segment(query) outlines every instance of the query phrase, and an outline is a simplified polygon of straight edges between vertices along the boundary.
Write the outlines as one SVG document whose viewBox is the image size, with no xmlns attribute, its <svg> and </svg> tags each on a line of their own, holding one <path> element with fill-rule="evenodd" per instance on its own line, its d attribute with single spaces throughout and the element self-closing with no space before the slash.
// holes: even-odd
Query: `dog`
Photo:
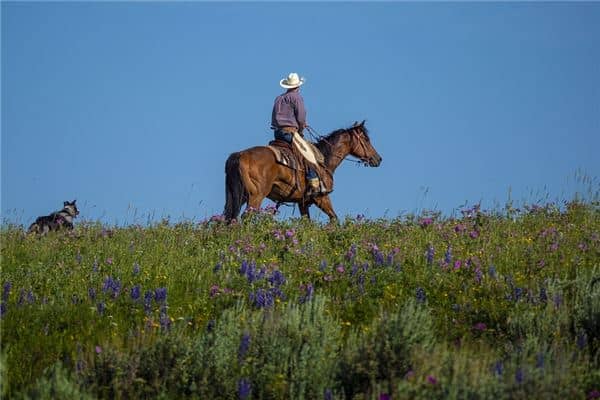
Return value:
<svg viewBox="0 0 600 400">
<path fill-rule="evenodd" d="M 41 235 L 45 235 L 51 231 L 57 231 L 63 228 L 70 230 L 74 229 L 73 220 L 79 213 L 76 204 L 76 199 L 71 202 L 67 201 L 63 203 L 64 206 L 62 210 L 50 214 L 50 215 L 38 217 L 31 225 L 28 230 L 28 233 L 36 233 Z"/>
</svg>

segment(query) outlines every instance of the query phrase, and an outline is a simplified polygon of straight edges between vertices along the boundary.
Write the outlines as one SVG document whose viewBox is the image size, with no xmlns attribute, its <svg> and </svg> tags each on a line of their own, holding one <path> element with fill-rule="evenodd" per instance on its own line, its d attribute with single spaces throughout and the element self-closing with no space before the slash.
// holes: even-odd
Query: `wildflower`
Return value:
<svg viewBox="0 0 600 400">
<path fill-rule="evenodd" d="M 479 232 L 476 230 L 474 230 L 470 232 L 469 236 L 473 239 L 475 239 L 479 237 Z"/>
<path fill-rule="evenodd" d="M 167 314 L 167 306 L 163 303 L 160 308 L 159 322 L 162 330 L 164 331 L 169 329 L 171 325 L 171 321 L 168 315 Z"/>
<path fill-rule="evenodd" d="M 96 292 L 94 288 L 89 288 L 88 291 L 88 295 L 89 297 L 92 301 L 95 300 L 96 296 Z"/>
<path fill-rule="evenodd" d="M 80 253 L 79 254 L 79 250 L 78 253 L 76 255 L 76 257 L 75 257 L 78 264 L 81 264 L 82 260 L 82 257 Z"/>
<path fill-rule="evenodd" d="M 477 323 L 472 327 L 476 330 L 481 331 L 485 331 L 487 328 L 486 324 L 482 322 L 478 322 L 480 323 Z"/>
<path fill-rule="evenodd" d="M 293 229 L 287 229 L 285 233 L 285 237 L 289 239 L 293 238 L 295 235 L 295 230 Z"/>
<path fill-rule="evenodd" d="M 600 391 L 596 390 L 593 390 L 589 392 L 587 398 L 589 400 L 595 399 L 599 399 L 600 397 Z"/>
<path fill-rule="evenodd" d="M 269 278 L 267 278 L 267 281 L 271 283 L 274 287 L 278 287 L 285 283 L 287 281 L 286 280 L 282 272 L 278 270 L 274 270 Z"/>
<path fill-rule="evenodd" d="M 93 272 L 98 272 L 98 262 L 96 258 L 93 263 L 92 268 Z"/>
<path fill-rule="evenodd" d="M 433 223 L 433 219 L 430 217 L 420 218 L 419 225 L 423 228 L 425 228 Z"/>
<path fill-rule="evenodd" d="M 561 295 L 559 294 L 555 294 L 553 297 L 553 302 L 556 309 L 558 309 L 562 303 L 563 299 Z"/>
<path fill-rule="evenodd" d="M 580 332 L 580 333 L 577 337 L 576 342 L 579 349 L 582 350 L 586 347 L 587 343 L 587 336 L 585 332 Z"/>
<path fill-rule="evenodd" d="M 331 389 L 328 388 L 324 390 L 324 400 L 333 400 L 333 395 Z"/>
<path fill-rule="evenodd" d="M 302 285 L 301 289 L 304 290 L 304 294 L 300 296 L 299 303 L 302 304 L 309 301 L 313 298 L 314 290 L 312 283 L 308 283 L 307 285 Z"/>
<path fill-rule="evenodd" d="M 415 373 L 412 369 L 410 370 L 406 373 L 404 377 L 406 380 L 410 380 L 411 379 L 415 376 Z"/>
<path fill-rule="evenodd" d="M 456 271 L 460 269 L 461 267 L 461 262 L 460 260 L 456 260 L 454 264 L 454 270 Z"/>
<path fill-rule="evenodd" d="M 3 286 L 2 299 L 3 301 L 7 301 L 9 297 L 12 286 L 11 282 L 5 282 Z"/>
<path fill-rule="evenodd" d="M 213 330 L 216 324 L 216 321 L 213 319 L 208 321 L 207 326 L 206 328 L 208 332 L 214 331 Z"/>
<path fill-rule="evenodd" d="M 219 261 L 214 267 L 213 272 L 216 273 L 222 269 L 222 265 Z"/>
<path fill-rule="evenodd" d="M 380 393 L 378 400 L 391 400 L 391 398 L 389 394 L 387 393 Z"/>
<path fill-rule="evenodd" d="M 341 263 L 336 269 L 336 271 L 340 273 L 344 273 L 345 271 L 345 269 L 343 265 Z"/>
<path fill-rule="evenodd" d="M 466 230 L 466 226 L 463 224 L 459 224 L 455 226 L 454 231 L 457 233 L 461 233 L 465 231 Z"/>
<path fill-rule="evenodd" d="M 327 267 L 327 262 L 326 260 L 322 260 L 320 264 L 319 270 L 322 272 L 324 272 Z"/>
<path fill-rule="evenodd" d="M 363 221 L 365 219 L 365 215 L 363 214 L 357 214 L 356 217 L 357 222 Z"/>
<path fill-rule="evenodd" d="M 238 352 L 238 359 L 240 362 L 244 361 L 245 356 L 249 348 L 250 344 L 250 337 L 249 333 L 245 332 L 242 336 L 239 347 Z"/>
<path fill-rule="evenodd" d="M 264 289 L 260 288 L 254 292 L 251 292 L 249 296 L 250 303 L 254 305 L 257 308 L 266 308 L 271 307 L 274 303 L 274 298 L 272 294 Z"/>
<path fill-rule="evenodd" d="M 384 264 L 384 258 L 383 254 L 380 250 L 376 249 L 378 250 L 373 250 L 373 256 L 375 261 L 375 265 L 376 265 L 380 266 Z"/>
<path fill-rule="evenodd" d="M 544 364 L 544 360 L 545 358 L 543 353 L 541 352 L 536 355 L 536 368 L 543 368 Z"/>
<path fill-rule="evenodd" d="M 501 361 L 497 361 L 494 366 L 494 373 L 498 376 L 502 376 L 504 369 L 503 364 Z"/>
<path fill-rule="evenodd" d="M 346 257 L 348 261 L 352 261 L 356 256 L 357 252 L 357 246 L 354 244 L 352 244 L 346 254 Z"/>
<path fill-rule="evenodd" d="M 104 302 L 101 302 L 97 304 L 97 310 L 100 315 L 104 315 L 105 310 L 106 308 Z"/>
<path fill-rule="evenodd" d="M 19 293 L 19 297 L 17 303 L 19 306 L 23 305 L 25 298 L 25 290 L 23 289 L 21 289 Z"/>
<path fill-rule="evenodd" d="M 481 283 L 482 279 L 482 274 L 483 276 L 481 269 L 478 267 L 477 267 L 474 272 L 475 274 L 475 281 L 479 284 Z"/>
<path fill-rule="evenodd" d="M 553 252 L 557 251 L 559 247 L 559 246 L 558 242 L 553 242 L 550 247 L 550 250 Z"/>
<path fill-rule="evenodd" d="M 280 230 L 275 230 L 273 231 L 273 235 L 276 241 L 277 240 L 284 240 L 285 238 L 283 234 L 282 234 Z"/>
<path fill-rule="evenodd" d="M 240 267 L 239 271 L 240 275 L 245 275 L 247 271 L 248 267 L 248 262 L 245 260 L 243 260 Z"/>
<path fill-rule="evenodd" d="M 416 289 L 416 298 L 417 302 L 422 304 L 425 303 L 426 299 L 426 294 L 424 289 L 420 287 Z"/>
<path fill-rule="evenodd" d="M 111 277 L 106 277 L 108 278 L 105 278 L 102 290 L 106 293 L 110 293 L 114 299 L 115 298 L 119 295 L 121 288 L 121 282 L 118 280 L 116 280 Z"/>
<path fill-rule="evenodd" d="M 102 348 L 99 346 L 95 346 L 95 351 L 98 355 L 99 354 L 102 352 Z"/>
<path fill-rule="evenodd" d="M 425 254 L 426 256 L 427 263 L 430 265 L 434 262 L 433 261 L 435 253 L 433 246 L 430 244 L 427 249 Z"/>
<path fill-rule="evenodd" d="M 140 266 L 136 261 L 133 266 L 133 273 L 134 275 L 138 275 L 140 272 Z"/>
<path fill-rule="evenodd" d="M 154 297 L 157 303 L 163 303 L 166 301 L 167 295 L 167 288 L 165 287 L 160 287 L 162 288 L 158 288 L 155 290 Z"/>
<path fill-rule="evenodd" d="M 490 265 L 488 269 L 488 274 L 492 279 L 496 279 L 497 277 L 496 269 L 494 265 Z"/>
<path fill-rule="evenodd" d="M 334 280 L 334 277 L 330 274 L 328 274 L 323 277 L 323 280 L 330 282 Z"/>
<path fill-rule="evenodd" d="M 524 378 L 524 374 L 522 369 L 520 368 L 519 367 L 516 371 L 515 375 L 515 379 L 517 383 L 521 384 L 523 382 Z"/>
<path fill-rule="evenodd" d="M 517 301 L 520 299 L 523 293 L 523 289 L 522 288 L 516 287 L 514 290 L 514 300 Z"/>
<path fill-rule="evenodd" d="M 548 298 L 546 291 L 546 289 L 542 287 L 540 290 L 540 296 L 539 294 L 540 302 L 541 302 L 545 304 L 547 302 Z"/>
<path fill-rule="evenodd" d="M 434 376 L 430 375 L 427 378 L 427 380 L 430 384 L 435 385 L 439 382 L 437 380 Z"/>
<path fill-rule="evenodd" d="M 132 287 L 130 293 L 131 299 L 135 301 L 139 300 L 141 292 L 141 290 L 140 285 L 135 285 L 137 286 Z"/>
<path fill-rule="evenodd" d="M 452 250 L 451 246 L 448 246 L 446 251 L 445 253 L 444 260 L 447 265 L 451 264 L 452 260 Z"/>
<path fill-rule="evenodd" d="M 238 381 L 238 398 L 241 400 L 247 399 L 249 396 L 251 392 L 251 385 L 249 381 L 245 378 L 243 378 Z"/>
<path fill-rule="evenodd" d="M 0 318 L 4 316 L 5 315 L 7 310 L 6 305 L 6 304 L 4 301 L 0 303 Z"/>
<path fill-rule="evenodd" d="M 113 263 L 113 259 L 112 257 L 108 257 L 105 261 L 107 265 L 112 265 Z"/>
<path fill-rule="evenodd" d="M 153 291 L 149 290 L 145 292 L 144 299 L 144 309 L 146 314 L 151 314 L 149 313 L 153 310 L 151 308 L 153 296 Z"/>
<path fill-rule="evenodd" d="M 212 298 L 216 296 L 220 293 L 220 290 L 218 285 L 212 285 L 209 292 L 210 297 Z"/>
</svg>

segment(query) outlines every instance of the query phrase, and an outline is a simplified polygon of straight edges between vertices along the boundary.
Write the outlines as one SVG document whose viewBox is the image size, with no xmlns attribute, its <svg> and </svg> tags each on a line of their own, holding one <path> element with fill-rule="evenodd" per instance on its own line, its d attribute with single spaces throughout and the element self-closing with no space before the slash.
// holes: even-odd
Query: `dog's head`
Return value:
<svg viewBox="0 0 600 400">
<path fill-rule="evenodd" d="M 65 210 L 70 216 L 75 217 L 79 214 L 79 210 L 77 208 L 76 204 L 76 200 L 71 201 L 73 202 L 66 201 L 64 202 L 64 206 L 63 210 Z"/>
</svg>

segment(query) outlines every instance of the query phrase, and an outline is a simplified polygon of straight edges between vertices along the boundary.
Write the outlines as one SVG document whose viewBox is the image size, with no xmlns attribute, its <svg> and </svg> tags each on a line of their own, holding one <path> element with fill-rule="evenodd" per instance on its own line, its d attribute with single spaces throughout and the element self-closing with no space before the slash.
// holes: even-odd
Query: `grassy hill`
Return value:
<svg viewBox="0 0 600 400">
<path fill-rule="evenodd" d="M 561 206 L 535 206 L 491 212 L 470 208 L 459 218 L 446 218 L 433 214 L 381 220 L 347 219 L 338 226 L 326 226 L 303 220 L 278 221 L 268 212 L 256 213 L 239 224 L 227 226 L 217 218 L 206 222 L 112 228 L 92 223 L 80 223 L 73 232 L 54 233 L 42 238 L 26 235 L 21 227 L 4 226 L 1 233 L 2 292 L 1 389 L 4 398 L 219 398 L 302 399 L 563 398 L 586 399 L 600 397 L 600 210 L 597 203 L 572 202 Z"/>
</svg>

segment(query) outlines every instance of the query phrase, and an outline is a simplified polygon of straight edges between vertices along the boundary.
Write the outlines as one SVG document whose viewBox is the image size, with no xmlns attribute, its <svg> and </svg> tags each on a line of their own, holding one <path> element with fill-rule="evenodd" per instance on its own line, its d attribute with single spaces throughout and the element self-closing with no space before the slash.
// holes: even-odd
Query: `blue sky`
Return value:
<svg viewBox="0 0 600 400">
<path fill-rule="evenodd" d="M 336 187 L 331 199 L 339 216 L 362 214 L 375 218 L 434 209 L 449 214 L 465 203 L 481 202 L 485 209 L 504 205 L 510 193 L 515 201 L 550 201 L 568 199 L 583 188 L 574 175 L 588 176 L 597 188 L 600 165 L 600 3 L 286 3 L 142 2 L 50 3 L 2 2 L 2 76 L 1 209 L 4 219 L 27 225 L 37 216 L 61 208 L 63 200 L 77 199 L 82 218 L 120 224 L 141 223 L 166 217 L 200 220 L 222 211 L 224 200 L 224 161 L 231 152 L 268 142 L 273 135 L 269 127 L 272 101 L 281 91 L 277 82 L 293 71 L 307 78 L 302 89 L 310 125 L 322 134 L 365 119 L 384 163 L 376 170 L 345 163 L 336 172 Z M 297 216 L 299 212 L 283 207 L 283 216 Z M 313 217 L 325 218 L 313 209 Z"/>
</svg>

